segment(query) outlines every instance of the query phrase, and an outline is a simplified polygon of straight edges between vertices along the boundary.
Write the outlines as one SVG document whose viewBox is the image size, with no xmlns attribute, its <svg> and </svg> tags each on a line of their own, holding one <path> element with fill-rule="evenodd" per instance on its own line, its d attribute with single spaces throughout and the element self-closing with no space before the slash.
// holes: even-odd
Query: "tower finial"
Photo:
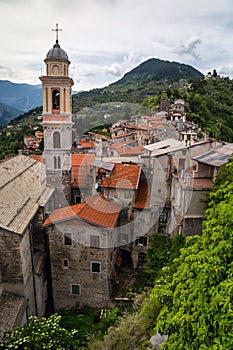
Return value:
<svg viewBox="0 0 233 350">
<path fill-rule="evenodd" d="M 58 23 L 56 23 L 56 29 L 53 29 L 51 30 L 56 32 L 56 43 L 58 43 L 58 32 L 63 30 L 58 28 Z"/>
</svg>

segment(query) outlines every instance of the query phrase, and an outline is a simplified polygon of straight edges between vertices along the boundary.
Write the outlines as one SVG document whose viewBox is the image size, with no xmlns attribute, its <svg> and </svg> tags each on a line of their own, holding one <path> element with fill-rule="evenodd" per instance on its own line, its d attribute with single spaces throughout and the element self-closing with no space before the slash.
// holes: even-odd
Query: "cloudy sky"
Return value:
<svg viewBox="0 0 233 350">
<path fill-rule="evenodd" d="M 0 0 L 0 80 L 8 80 L 19 83 L 40 84 L 38 77 L 45 72 L 43 61 L 48 51 L 55 42 L 55 34 L 52 30 L 57 22 L 62 29 L 59 33 L 59 42 L 61 46 L 67 53 L 71 61 L 70 74 L 75 82 L 74 90 L 87 90 L 98 87 L 102 87 L 117 80 L 130 70 L 148 58 L 152 57 L 189 64 L 198 69 L 205 74 L 215 68 L 220 75 L 233 77 L 233 0 L 106 0 Z"/>
</svg>

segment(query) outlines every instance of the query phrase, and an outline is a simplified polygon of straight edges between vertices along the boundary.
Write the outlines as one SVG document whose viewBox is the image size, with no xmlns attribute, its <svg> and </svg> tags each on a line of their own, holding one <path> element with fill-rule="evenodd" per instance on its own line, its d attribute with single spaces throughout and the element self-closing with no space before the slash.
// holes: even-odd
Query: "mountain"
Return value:
<svg viewBox="0 0 233 350">
<path fill-rule="evenodd" d="M 177 82 L 182 79 L 189 80 L 193 78 L 202 78 L 203 74 L 194 68 L 192 66 L 176 62 L 172 62 L 153 58 L 144 62 L 124 75 L 124 77 L 115 83 L 110 86 L 122 86 L 131 84 L 135 82 L 139 83 L 144 82 L 142 83 L 153 81 L 167 81 L 171 83 Z"/>
<path fill-rule="evenodd" d="M 88 92 L 84 92 L 73 96 L 73 111 L 76 112 L 82 108 L 87 106 L 91 106 L 99 103 L 121 101 L 123 102 L 140 103 L 148 96 L 155 95 L 169 87 L 173 88 L 177 88 L 195 78 L 203 78 L 203 74 L 199 71 L 189 65 L 152 58 L 144 62 L 126 74 L 118 81 L 104 88 L 98 89 L 94 89 Z"/>
<path fill-rule="evenodd" d="M 6 125 L 13 119 L 18 116 L 23 112 L 15 108 L 0 102 L 0 126 L 2 126 Z"/>
<path fill-rule="evenodd" d="M 0 125 L 4 125 L 3 113 L 8 113 L 8 112 L 12 106 L 16 110 L 18 110 L 18 114 L 16 115 L 13 113 L 11 117 L 7 118 L 8 120 L 12 119 L 16 116 L 28 111 L 29 110 L 42 105 L 42 90 L 41 85 L 19 84 L 15 83 L 5 80 L 0 80 L 0 103 L 5 104 L 1 106 L 3 111 L 0 115 Z M 5 105 L 7 105 L 7 109 L 5 111 Z"/>
</svg>

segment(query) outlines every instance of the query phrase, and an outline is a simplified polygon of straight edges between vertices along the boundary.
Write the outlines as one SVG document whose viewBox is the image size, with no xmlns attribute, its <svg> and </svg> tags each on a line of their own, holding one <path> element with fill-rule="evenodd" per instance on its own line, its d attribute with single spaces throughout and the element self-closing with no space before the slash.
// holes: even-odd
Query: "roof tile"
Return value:
<svg viewBox="0 0 233 350">
<path fill-rule="evenodd" d="M 83 220 L 88 223 L 107 228 L 113 229 L 116 225 L 121 208 L 121 206 L 117 204 L 113 203 L 102 195 L 94 195 L 96 196 L 86 198 L 83 203 L 67 207 L 57 209 L 48 217 L 44 223 L 44 227 L 59 222 L 66 220 L 72 220 L 75 218 Z"/>
<path fill-rule="evenodd" d="M 104 187 L 116 188 L 133 189 L 137 189 L 141 170 L 140 166 L 133 164 L 126 164 L 116 163 L 114 168 L 110 177 L 105 177 L 102 182 L 101 186 Z"/>
</svg>

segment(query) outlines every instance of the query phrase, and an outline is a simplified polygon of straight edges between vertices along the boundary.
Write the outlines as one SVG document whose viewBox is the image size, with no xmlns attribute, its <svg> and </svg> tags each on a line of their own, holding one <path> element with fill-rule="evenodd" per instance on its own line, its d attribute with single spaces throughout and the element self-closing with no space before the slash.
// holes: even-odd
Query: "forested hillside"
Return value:
<svg viewBox="0 0 233 350">
<path fill-rule="evenodd" d="M 159 108 L 160 101 L 161 97 L 170 99 L 172 101 L 177 98 L 182 98 L 189 103 L 189 110 L 187 114 L 187 118 L 201 126 L 202 129 L 210 132 L 210 136 L 228 142 L 233 142 L 233 80 L 226 78 L 211 78 L 207 79 L 194 79 L 191 84 L 175 89 L 169 88 L 165 90 L 160 94 L 146 98 L 143 104 L 151 109 L 155 109 Z"/>
<path fill-rule="evenodd" d="M 94 89 L 88 92 L 83 92 L 73 96 L 73 112 L 77 112 L 84 107 L 91 106 L 102 103 L 111 102 L 119 102 L 142 103 L 144 98 L 158 94 L 166 89 L 170 86 L 173 88 L 177 88 L 184 85 L 194 78 L 201 79 L 204 75 L 191 66 L 176 62 L 171 62 L 153 58 L 144 62 L 129 72 L 125 74 L 123 78 L 112 84 L 104 88 L 98 89 Z"/>
</svg>

